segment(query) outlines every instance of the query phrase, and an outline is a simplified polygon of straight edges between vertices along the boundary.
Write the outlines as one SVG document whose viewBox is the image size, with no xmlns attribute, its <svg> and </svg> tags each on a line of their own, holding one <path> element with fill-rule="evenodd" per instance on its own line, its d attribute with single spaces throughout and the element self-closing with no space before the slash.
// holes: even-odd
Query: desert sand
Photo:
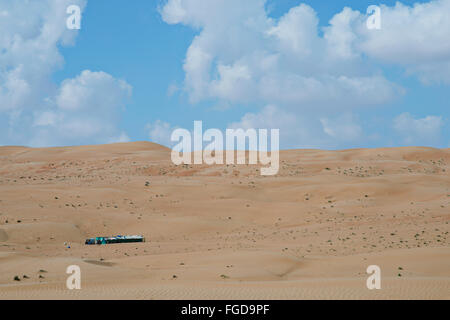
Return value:
<svg viewBox="0 0 450 320">
<path fill-rule="evenodd" d="M 176 166 L 170 161 L 170 149 L 148 142 L 109 145 L 51 148 L 0 147 L 0 299 L 450 299 L 450 293 L 450 150 L 418 147 L 334 151 L 292 150 L 280 152 L 280 173 L 274 177 L 261 176 L 257 165 L 190 165 Z M 96 246 L 84 246 L 85 238 L 111 235 L 145 235 L 146 243 Z M 81 290 L 68 290 L 66 269 L 70 264 L 81 267 Z M 366 269 L 370 264 L 381 267 L 381 290 L 368 290 Z"/>
</svg>

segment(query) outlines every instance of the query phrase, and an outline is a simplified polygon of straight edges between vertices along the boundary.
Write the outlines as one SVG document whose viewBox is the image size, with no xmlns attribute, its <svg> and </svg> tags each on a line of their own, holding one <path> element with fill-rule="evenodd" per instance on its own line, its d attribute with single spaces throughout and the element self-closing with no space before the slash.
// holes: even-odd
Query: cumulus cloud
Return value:
<svg viewBox="0 0 450 320">
<path fill-rule="evenodd" d="M 119 116 L 131 94 L 131 86 L 124 81 L 116 79 L 107 73 L 85 70 L 73 79 L 66 79 L 59 85 L 54 83 L 51 78 L 52 74 L 63 66 L 64 60 L 59 51 L 60 46 L 74 45 L 78 30 L 67 30 L 66 23 L 67 16 L 66 10 L 69 5 L 78 5 L 82 9 L 87 5 L 87 0 L 51 0 L 33 1 L 17 0 L 15 1 L 0 1 L 1 18 L 0 23 L 0 104 L 0 126 L 1 143 L 43 146 L 90 143 L 102 143 L 128 140 L 126 134 L 118 129 Z"/>
<path fill-rule="evenodd" d="M 362 67 L 361 54 L 355 51 L 353 42 L 356 36 L 352 26 L 357 20 L 362 23 L 364 16 L 358 12 L 346 9 L 334 18 L 322 37 L 319 32 L 317 15 L 312 8 L 304 4 L 292 8 L 278 20 L 270 18 L 265 9 L 265 1 L 261 0 L 252 1 L 222 0 L 211 1 L 191 0 L 169 0 L 161 10 L 164 21 L 170 24 L 184 24 L 200 30 L 187 51 L 184 69 L 186 74 L 185 87 L 193 103 L 203 100 L 214 99 L 229 101 L 233 103 L 259 103 L 263 105 L 272 104 L 292 109 L 303 110 L 322 108 L 326 109 L 359 107 L 367 105 L 378 105 L 391 100 L 402 93 L 402 89 L 382 76 L 381 72 L 370 67 Z"/>
<path fill-rule="evenodd" d="M 236 122 L 229 125 L 229 128 L 234 129 L 249 129 L 253 128 L 258 129 L 266 129 L 264 128 L 278 129 L 284 126 L 296 126 L 297 124 L 296 120 L 293 114 L 288 113 L 272 105 L 268 105 L 263 108 L 260 113 L 249 113 L 245 114 L 239 122 Z"/>
<path fill-rule="evenodd" d="M 364 131 L 354 115 L 364 106 L 380 106 L 402 95 L 406 90 L 386 78 L 382 71 L 385 66 L 401 66 L 406 74 L 416 76 L 425 83 L 450 83 L 450 4 L 450 0 L 438 0 L 406 6 L 398 2 L 392 7 L 381 5 L 381 30 L 368 30 L 367 25 L 367 14 L 347 7 L 333 16 L 328 25 L 320 29 L 316 12 L 309 5 L 301 4 L 292 8 L 278 19 L 271 18 L 265 8 L 266 0 L 245 1 L 231 0 L 168 0 L 160 10 L 163 20 L 169 24 L 184 24 L 199 31 L 187 51 L 184 65 L 186 90 L 193 104 L 203 100 L 216 100 L 226 104 L 259 106 L 262 110 L 244 115 L 241 120 L 230 125 L 243 127 L 263 125 L 281 127 L 290 137 L 296 136 L 299 141 L 314 141 L 314 145 L 330 146 L 339 145 L 346 141 L 361 141 Z M 423 122 L 436 122 L 435 118 L 412 121 L 413 127 L 426 127 Z M 431 141 L 434 134 L 422 132 Z"/>
<path fill-rule="evenodd" d="M 264 107 L 261 111 L 253 113 L 246 113 L 239 121 L 231 123 L 228 127 L 234 129 L 242 128 L 243 129 L 259 128 L 264 129 L 280 129 L 280 144 L 282 148 L 290 147 L 299 148 L 339 148 L 350 144 L 359 142 L 364 135 L 363 129 L 358 123 L 356 117 L 351 114 L 347 114 L 331 118 L 324 118 L 318 119 L 314 117 L 306 115 L 301 115 L 283 110 L 273 105 L 269 105 Z"/>
<path fill-rule="evenodd" d="M 171 140 L 171 136 L 172 132 L 177 128 L 171 126 L 169 123 L 160 120 L 156 120 L 156 121 L 152 123 L 147 125 L 148 132 L 149 138 L 151 141 L 168 147 L 173 145 L 174 144 Z"/>
<path fill-rule="evenodd" d="M 423 118 L 416 119 L 410 113 L 403 113 L 394 119 L 393 127 L 401 137 L 403 143 L 410 145 L 412 144 L 437 145 L 441 137 L 441 131 L 444 124 L 442 117 L 438 116 L 427 116 Z"/>
<path fill-rule="evenodd" d="M 85 70 L 77 77 L 73 79 L 66 79 L 61 85 L 59 93 L 56 97 L 56 104 L 60 109 L 68 111 L 75 111 L 95 109 L 90 112 L 96 112 L 102 115 L 108 116 L 124 104 L 127 98 L 131 96 L 132 91 L 132 87 L 123 80 L 119 80 L 104 72 L 92 72 L 89 70 Z"/>
<path fill-rule="evenodd" d="M 57 145 L 62 143 L 77 144 L 88 140 L 96 143 L 119 142 L 125 142 L 129 140 L 126 134 L 118 131 L 117 124 L 120 119 L 120 114 L 131 95 L 132 89 L 126 82 L 116 79 L 107 73 L 85 70 L 77 77 L 63 81 L 55 98 L 54 107 L 46 111 L 37 113 L 33 124 L 34 136 L 31 141 L 31 145 Z"/>
<path fill-rule="evenodd" d="M 35 101 L 41 99 L 53 89 L 49 77 L 53 71 L 63 65 L 63 57 L 59 54 L 58 46 L 72 44 L 77 34 L 77 31 L 67 29 L 65 24 L 66 14 L 66 9 L 69 4 L 76 4 L 83 8 L 85 4 L 85 0 L 77 0 L 73 1 L 65 0 L 60 1 L 56 0 L 28 1 L 18 0 L 20 1 L 0 1 L 0 10 L 2 16 L 0 23 L 0 74 L 0 111 L 21 111 L 32 106 Z"/>
<path fill-rule="evenodd" d="M 337 141 L 342 142 L 352 142 L 360 140 L 363 136 L 363 132 L 362 128 L 358 123 L 355 118 L 352 114 L 346 114 L 333 119 L 327 118 L 321 118 L 320 121 L 322 125 L 324 132 L 330 137 Z"/>
<path fill-rule="evenodd" d="M 423 82 L 428 83 L 440 82 L 450 84 L 450 36 L 450 0 L 436 0 L 425 3 L 417 3 L 412 6 L 406 6 L 398 1 L 394 7 L 381 6 L 381 29 L 374 32 L 360 26 L 355 28 L 356 46 L 364 53 L 370 57 L 382 62 L 400 65 L 404 67 L 408 73 L 417 75 Z"/>
</svg>

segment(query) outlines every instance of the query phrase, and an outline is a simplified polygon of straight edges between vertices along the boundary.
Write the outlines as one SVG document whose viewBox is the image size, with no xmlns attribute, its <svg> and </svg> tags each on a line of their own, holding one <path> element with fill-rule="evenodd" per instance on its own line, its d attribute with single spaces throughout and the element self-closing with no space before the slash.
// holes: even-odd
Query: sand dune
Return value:
<svg viewBox="0 0 450 320">
<path fill-rule="evenodd" d="M 345 150 L 341 151 L 293 150 L 280 152 L 280 173 L 273 177 L 260 176 L 258 165 L 194 165 L 174 166 L 170 160 L 170 149 L 148 142 L 109 145 L 51 148 L 0 147 L 0 299 L 34 298 L 39 299 L 389 299 L 450 299 L 450 252 L 449 248 L 450 214 L 450 150 L 419 147 Z M 87 237 L 142 233 L 148 241 L 142 244 L 125 244 L 106 246 L 84 246 Z M 72 264 L 80 265 L 82 272 L 82 289 L 78 291 L 65 289 L 66 267 Z M 374 263 L 382 269 L 382 290 L 368 290 L 366 268 Z"/>
</svg>

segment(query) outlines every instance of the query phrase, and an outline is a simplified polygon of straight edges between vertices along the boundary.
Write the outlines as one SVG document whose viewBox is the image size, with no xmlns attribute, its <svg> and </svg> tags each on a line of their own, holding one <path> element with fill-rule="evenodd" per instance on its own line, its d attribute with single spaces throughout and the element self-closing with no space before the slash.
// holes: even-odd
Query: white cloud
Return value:
<svg viewBox="0 0 450 320">
<path fill-rule="evenodd" d="M 42 112 L 36 112 L 33 128 L 34 136 L 30 143 L 32 146 L 70 144 L 78 144 L 87 141 L 98 143 L 119 142 L 124 142 L 129 140 L 125 133 L 118 131 L 117 126 L 120 119 L 120 114 L 131 95 L 132 87 L 123 81 L 115 79 L 108 73 L 85 70 L 77 77 L 63 81 L 55 98 L 55 105 L 49 110 Z"/>
<path fill-rule="evenodd" d="M 355 31 L 358 38 L 357 45 L 361 51 L 371 57 L 380 61 L 404 66 L 409 74 L 417 74 L 421 80 L 428 83 L 435 82 L 442 82 L 450 84 L 450 0 L 437 0 L 424 3 L 417 3 L 410 7 L 397 2 L 394 7 L 381 6 L 381 30 L 368 30 L 360 25 Z"/>
<path fill-rule="evenodd" d="M 360 125 L 355 120 L 353 115 L 349 114 L 346 114 L 333 119 L 325 118 L 320 119 L 324 132 L 329 136 L 335 140 L 341 142 L 351 142 L 360 140 L 363 136 L 363 131 Z"/>
<path fill-rule="evenodd" d="M 125 132 L 121 132 L 119 136 L 118 137 L 114 137 L 107 142 L 109 143 L 123 143 L 130 142 L 130 138 L 129 137 Z"/>
<path fill-rule="evenodd" d="M 56 124 L 62 120 L 61 114 L 57 114 L 56 112 L 50 111 L 43 111 L 45 112 L 40 112 L 35 115 L 33 125 L 42 127 L 47 126 L 55 126 Z"/>
<path fill-rule="evenodd" d="M 66 9 L 69 4 L 77 4 L 83 9 L 85 5 L 85 0 L 56 0 L 28 1 L 18 0 L 16 1 L 0 1 L 0 10 L 3 14 L 0 24 L 0 111 L 21 111 L 27 108 L 32 108 L 38 99 L 41 99 L 53 89 L 49 77 L 53 71 L 62 66 L 63 59 L 58 50 L 58 45 L 67 45 L 72 44 L 78 32 L 65 27 Z"/>
<path fill-rule="evenodd" d="M 242 128 L 243 129 L 257 129 L 261 128 L 268 129 L 280 129 L 280 144 L 282 148 L 290 147 L 299 148 L 338 148 L 349 144 L 358 142 L 363 136 L 363 131 L 353 115 L 349 114 L 332 118 L 323 118 L 319 120 L 312 116 L 304 115 L 299 115 L 291 112 L 287 112 L 273 105 L 267 105 L 260 112 L 254 113 L 248 113 L 243 116 L 240 121 L 232 123 L 227 127 L 234 129 Z"/>
<path fill-rule="evenodd" d="M 149 134 L 149 138 L 151 141 L 168 147 L 173 145 L 173 142 L 169 139 L 171 139 L 171 135 L 174 129 L 176 128 L 172 127 L 169 123 L 159 120 L 156 120 L 155 122 L 147 125 L 148 132 Z"/>
<path fill-rule="evenodd" d="M 441 130 L 444 124 L 442 117 L 438 116 L 427 116 L 423 118 L 415 119 L 410 113 L 403 113 L 394 119 L 393 127 L 401 137 L 403 141 L 401 142 L 411 145 L 418 145 L 422 144 L 427 145 L 437 145 L 439 142 L 441 134 Z"/>
<path fill-rule="evenodd" d="M 329 23 L 331 26 L 324 28 L 324 38 L 327 44 L 326 48 L 328 57 L 332 60 L 340 60 L 341 62 L 347 60 L 355 60 L 358 58 L 358 54 L 355 50 L 354 43 L 356 41 L 357 37 L 353 30 L 353 25 L 360 17 L 360 13 L 351 9 L 351 8 L 346 7 L 339 13 L 334 16 Z"/>
<path fill-rule="evenodd" d="M 350 23 L 361 17 L 360 13 L 346 9 L 332 20 L 323 37 L 319 35 L 317 15 L 312 8 L 304 4 L 294 7 L 277 21 L 268 16 L 264 7 L 265 1 L 233 1 L 169 0 L 160 11 L 165 22 L 172 24 L 181 23 L 200 30 L 188 49 L 184 66 L 185 74 L 185 87 L 193 103 L 203 100 L 216 99 L 237 103 L 249 103 L 256 102 L 262 105 L 273 104 L 292 109 L 331 108 L 330 101 L 334 107 L 342 108 L 381 104 L 392 99 L 403 91 L 398 86 L 388 81 L 378 72 L 367 67 L 361 68 L 362 60 L 352 47 L 354 35 Z"/>
<path fill-rule="evenodd" d="M 168 97 L 172 97 L 174 95 L 180 90 L 178 86 L 175 84 L 173 83 L 169 85 L 167 89 L 167 95 Z"/>
<path fill-rule="evenodd" d="M 421 81 L 429 83 L 437 82 L 450 83 L 450 0 L 437 0 L 408 7 L 399 3 L 392 7 L 381 5 L 381 30 L 368 30 L 366 23 L 368 15 L 346 7 L 329 21 L 329 25 L 319 30 L 317 16 L 312 8 L 304 4 L 293 7 L 279 19 L 271 18 L 265 9 L 266 0 L 245 1 L 233 0 L 168 0 L 160 10 L 163 20 L 169 24 L 183 24 L 191 27 L 198 32 L 187 51 L 184 65 L 185 77 L 184 87 L 192 103 L 208 100 L 220 105 L 245 105 L 258 106 L 260 110 L 243 116 L 241 120 L 230 125 L 234 127 L 278 127 L 282 129 L 281 136 L 290 145 L 330 147 L 347 146 L 349 142 L 356 144 L 377 134 L 366 135 L 354 115 L 364 106 L 381 106 L 404 94 L 405 90 L 385 77 L 383 67 L 401 66 L 407 74 L 418 76 Z M 425 126 L 420 119 L 413 126 Z M 427 132 L 429 142 L 433 141 L 431 132 Z M 432 122 L 437 119 L 431 118 L 424 122 Z"/>
<path fill-rule="evenodd" d="M 88 1 L 84 0 L 50 0 L 34 1 L 16 0 L 14 1 L 0 1 L 0 24 L 0 116 L 2 143 L 41 146 L 94 143 L 129 140 L 126 134 L 118 130 L 119 116 L 131 94 L 131 87 L 124 81 L 116 79 L 107 73 L 85 70 L 77 77 L 63 81 L 59 87 L 51 78 L 52 74 L 63 66 L 64 60 L 59 51 L 59 46 L 73 45 L 79 31 L 67 29 L 66 24 L 67 15 L 66 10 L 69 5 L 78 5 L 83 9 Z"/>
<path fill-rule="evenodd" d="M 316 48 L 320 45 L 318 36 L 317 35 L 318 22 L 319 22 L 315 12 L 312 8 L 304 4 L 300 4 L 299 6 L 291 8 L 284 16 L 280 18 L 279 22 L 272 27 L 267 32 L 268 36 L 272 36 L 280 50 L 281 53 L 294 55 L 298 59 L 303 59 L 314 53 Z"/>
<path fill-rule="evenodd" d="M 232 123 L 228 127 L 232 129 L 237 129 L 241 128 L 246 130 L 247 129 L 263 129 L 267 128 L 274 129 L 279 129 L 283 126 L 289 125 L 290 126 L 294 126 L 297 124 L 293 115 L 283 111 L 276 107 L 277 106 L 269 105 L 263 108 L 260 113 L 248 113 L 243 116 L 239 122 Z"/>
<path fill-rule="evenodd" d="M 89 70 L 85 70 L 77 78 L 65 80 L 62 84 L 56 99 L 56 104 L 61 110 L 72 111 L 88 110 L 105 116 L 109 116 L 111 112 L 114 112 L 125 104 L 126 100 L 132 95 L 132 87 L 123 80 L 118 80 L 104 72 L 92 72 Z"/>
</svg>

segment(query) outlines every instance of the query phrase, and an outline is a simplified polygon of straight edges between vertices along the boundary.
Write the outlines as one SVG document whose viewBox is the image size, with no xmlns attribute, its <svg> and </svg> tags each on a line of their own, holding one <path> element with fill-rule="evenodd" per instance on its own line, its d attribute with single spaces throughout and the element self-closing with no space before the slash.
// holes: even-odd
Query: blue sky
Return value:
<svg viewBox="0 0 450 320">
<path fill-rule="evenodd" d="M 227 1 L 231 9 L 222 7 L 223 1 L 211 1 L 207 7 L 197 0 L 146 1 L 102 0 L 64 0 L 67 4 L 76 3 L 83 7 L 80 31 L 58 29 L 68 15 L 62 11 L 60 20 L 48 22 L 58 35 L 42 52 L 61 56 L 59 64 L 16 53 L 14 59 L 0 59 L 0 105 L 1 145 L 17 144 L 36 146 L 108 143 L 116 141 L 150 140 L 169 145 L 170 131 L 177 127 L 192 129 L 194 120 L 202 120 L 205 128 L 250 127 L 279 127 L 281 131 L 281 148 L 321 148 L 325 149 L 417 145 L 450 148 L 449 120 L 450 82 L 450 47 L 442 43 L 450 38 L 450 20 L 436 22 L 436 12 L 449 17 L 450 1 L 435 1 L 424 10 L 413 11 L 412 7 L 395 8 L 395 1 L 316 1 L 271 0 L 265 2 L 266 16 L 255 6 L 249 5 L 241 10 L 238 1 Z M 8 0 L 0 0 L 0 12 L 9 12 L 6 23 L 9 39 L 16 35 L 32 41 L 28 33 L 38 27 L 35 37 L 43 37 L 41 28 L 31 23 L 25 31 L 11 21 L 27 19 L 27 14 L 45 24 L 49 7 L 60 13 L 65 7 L 50 0 L 40 7 L 21 10 L 11 7 Z M 337 48 L 349 44 L 338 27 L 334 33 L 324 31 L 334 16 L 342 12 L 345 6 L 356 12 L 342 24 L 352 39 L 349 58 L 322 56 L 325 46 L 331 44 Z M 227 37 L 227 22 L 231 26 L 236 21 L 233 15 L 240 15 L 240 20 L 257 21 L 253 30 L 257 35 L 270 33 L 272 38 L 262 36 L 246 47 L 246 38 Z M 371 4 L 381 5 L 382 30 L 360 31 L 360 27 L 366 19 L 366 9 Z M 191 65 L 209 68 L 204 74 L 188 70 L 188 48 L 195 45 L 213 60 L 207 67 L 203 61 Z M 256 57 L 277 59 L 277 65 L 270 67 L 270 73 L 253 64 Z M 322 96 L 312 95 L 305 79 L 330 90 Z M 48 65 L 39 77 L 30 76 L 24 68 L 31 68 L 40 63 Z M 24 87 L 37 92 L 20 103 L 11 97 L 21 96 Z M 71 92 L 89 92 L 89 96 L 73 101 L 63 94 Z M 433 28 L 407 25 L 434 18 Z M 12 50 L 10 42 L 4 41 L 0 43 L 5 56 Z M 236 23 L 236 34 L 246 33 L 247 25 Z M 267 79 L 283 84 L 260 89 Z M 108 95 L 117 103 L 101 105 Z M 340 94 L 342 77 L 350 81 L 343 90 Z M 318 28 L 303 21 L 314 21 L 314 15 L 318 21 Z M 405 20 L 402 25 L 392 20 L 398 17 Z M 414 1 L 403 1 L 404 6 L 413 6 Z M 319 65 L 328 63 L 330 68 L 324 71 Z M 300 45 L 294 48 L 288 47 L 296 40 Z M 362 76 L 368 82 L 357 83 Z M 422 36 L 415 39 L 409 32 Z M 26 83 L 16 87 L 8 84 Z M 10 82 L 13 75 L 20 79 Z"/>
</svg>

